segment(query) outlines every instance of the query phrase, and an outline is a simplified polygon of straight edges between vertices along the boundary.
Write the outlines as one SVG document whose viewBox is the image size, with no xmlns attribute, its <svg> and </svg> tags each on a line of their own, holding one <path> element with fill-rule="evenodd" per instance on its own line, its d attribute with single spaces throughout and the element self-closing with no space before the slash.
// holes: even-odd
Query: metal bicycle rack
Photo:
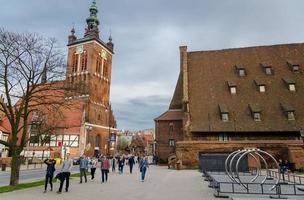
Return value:
<svg viewBox="0 0 304 200">
<path fill-rule="evenodd" d="M 287 199 L 282 195 L 289 195 L 304 196 L 304 181 L 301 180 L 301 176 L 296 178 L 294 174 L 292 179 L 288 173 L 288 182 L 286 182 L 280 177 L 285 175 L 281 173 L 279 164 L 271 154 L 258 148 L 247 148 L 238 150 L 231 153 L 222 161 L 224 171 L 210 171 L 202 170 L 203 174 L 204 180 L 209 182 L 209 187 L 215 190 L 214 196 L 221 198 L 228 198 L 230 194 L 240 195 L 244 194 L 259 195 L 269 195 L 270 198 L 281 199 Z M 256 174 L 249 170 L 244 171 L 242 164 L 245 160 L 251 158 L 255 165 L 253 169 L 256 168 Z M 275 169 L 271 169 L 270 166 L 275 166 Z"/>
<path fill-rule="evenodd" d="M 271 158 L 277 167 L 278 173 L 280 173 L 280 169 L 279 164 L 273 156 L 267 152 L 259 149 L 245 149 L 243 150 L 238 150 L 231 153 L 227 158 L 225 162 L 225 167 L 226 173 L 231 180 L 236 183 L 243 186 L 247 191 L 249 189 L 248 188 L 242 181 L 240 177 L 239 170 L 239 166 L 241 159 L 242 159 L 247 155 L 253 157 L 257 165 L 257 173 L 255 177 L 250 180 L 250 182 L 255 182 L 259 176 L 263 176 L 261 174 L 261 165 L 257 157 L 255 156 L 258 156 L 263 162 L 265 166 L 266 170 L 266 174 L 264 178 L 260 183 L 260 184 L 264 184 L 268 177 L 268 170 L 269 172 L 268 166 L 269 166 L 264 156 L 266 155 L 267 156 Z M 279 183 L 280 181 L 280 176 L 276 181 L 270 189 L 271 190 L 275 189 Z M 237 159 L 235 158 L 238 158 L 235 164 L 234 161 Z"/>
</svg>

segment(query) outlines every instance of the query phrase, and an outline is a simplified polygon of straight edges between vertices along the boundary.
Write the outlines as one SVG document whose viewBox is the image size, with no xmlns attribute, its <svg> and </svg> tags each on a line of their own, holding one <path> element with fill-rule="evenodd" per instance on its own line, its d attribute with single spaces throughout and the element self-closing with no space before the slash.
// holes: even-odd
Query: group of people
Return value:
<svg viewBox="0 0 304 200">
<path fill-rule="evenodd" d="M 285 176 L 283 175 L 291 171 L 291 164 L 288 160 L 282 161 L 284 160 L 280 159 L 279 162 L 280 173 L 282 174 L 283 181 L 285 181 Z"/>
<path fill-rule="evenodd" d="M 83 155 L 80 158 L 79 162 L 80 182 L 78 183 L 83 184 L 83 177 L 86 184 L 87 180 L 87 173 L 90 169 L 91 179 L 92 181 L 95 177 L 95 174 L 98 163 L 100 160 L 101 178 L 101 183 L 107 183 L 109 171 L 112 166 L 112 172 L 116 172 L 116 167 L 118 164 L 118 170 L 119 174 L 123 174 L 123 170 L 125 165 L 129 165 L 130 174 L 132 174 L 134 165 L 138 162 L 139 169 L 141 174 L 140 179 L 143 183 L 144 182 L 147 169 L 149 166 L 149 164 L 147 156 L 140 157 L 140 156 L 136 157 L 132 155 L 127 156 L 125 155 L 119 155 L 109 158 L 105 156 L 100 156 L 99 159 L 95 158 L 90 158 Z M 59 180 L 60 184 L 59 188 L 57 192 L 58 194 L 62 193 L 63 186 L 65 181 L 65 191 L 68 192 L 69 190 L 69 186 L 71 171 L 73 167 L 73 162 L 70 158 L 70 154 L 66 154 L 66 159 L 62 161 L 61 165 L 55 178 Z M 53 191 L 53 182 L 54 174 L 56 170 L 55 166 L 57 162 L 52 158 L 48 158 L 44 162 L 47 166 L 46 171 L 45 182 L 44 193 L 46 193 L 48 184 L 51 186 L 50 191 Z"/>
</svg>

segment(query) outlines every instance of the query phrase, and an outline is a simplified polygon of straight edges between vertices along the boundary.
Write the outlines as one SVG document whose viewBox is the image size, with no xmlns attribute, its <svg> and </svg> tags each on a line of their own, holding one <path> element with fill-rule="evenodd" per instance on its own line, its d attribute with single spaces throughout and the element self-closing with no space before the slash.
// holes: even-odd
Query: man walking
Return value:
<svg viewBox="0 0 304 200">
<path fill-rule="evenodd" d="M 57 192 L 59 195 L 62 191 L 62 189 L 64 182 L 65 180 L 66 182 L 66 186 L 65 191 L 68 192 L 69 186 L 69 180 L 71 172 L 72 166 L 73 168 L 73 163 L 71 159 L 69 158 L 70 156 L 69 152 L 66 156 L 66 160 L 63 161 L 60 169 L 60 173 L 59 177 L 60 181 L 60 186 L 58 191 Z"/>
<path fill-rule="evenodd" d="M 112 172 L 115 172 L 116 168 L 116 159 L 114 155 L 111 162 L 112 168 Z"/>
<path fill-rule="evenodd" d="M 50 158 L 45 160 L 44 162 L 47 166 L 46 172 L 45 183 L 45 188 L 44 193 L 48 192 L 47 191 L 47 187 L 49 181 L 49 183 L 51 188 L 50 191 L 54 190 L 53 189 L 53 185 L 52 182 L 55 169 L 55 167 L 56 161 L 50 157 Z"/>
<path fill-rule="evenodd" d="M 107 182 L 108 176 L 110 165 L 110 163 L 106 156 L 103 156 L 101 163 L 102 180 L 102 183 Z"/>
<path fill-rule="evenodd" d="M 80 162 L 80 166 L 79 164 L 80 172 L 80 184 L 81 184 L 83 179 L 82 179 L 84 175 L 85 179 L 85 184 L 87 181 L 87 179 L 86 172 L 88 168 L 88 159 L 83 155 L 82 157 L 81 155 Z"/>
<path fill-rule="evenodd" d="M 128 161 L 130 170 L 130 174 L 132 174 L 133 169 L 133 165 L 135 164 L 134 156 L 132 155 L 130 156 Z"/>
</svg>

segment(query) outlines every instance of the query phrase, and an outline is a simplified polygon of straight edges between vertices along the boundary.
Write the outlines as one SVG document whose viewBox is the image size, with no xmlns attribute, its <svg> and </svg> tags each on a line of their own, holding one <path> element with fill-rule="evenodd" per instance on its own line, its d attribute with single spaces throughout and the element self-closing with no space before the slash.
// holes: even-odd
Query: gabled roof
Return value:
<svg viewBox="0 0 304 200">
<path fill-rule="evenodd" d="M 153 120 L 158 121 L 169 121 L 182 120 L 183 118 L 183 114 L 184 114 L 182 110 L 181 110 L 175 109 L 177 110 L 168 110 L 158 117 Z"/>
<path fill-rule="evenodd" d="M 304 124 L 304 77 L 302 72 L 298 73 L 291 72 L 287 62 L 295 63 L 304 67 L 304 43 L 298 43 L 296 44 L 287 44 L 267 46 L 261 46 L 231 49 L 205 51 L 187 52 L 189 99 L 190 118 L 191 120 L 190 127 L 192 132 L 241 131 L 297 131 L 301 128 L 299 124 Z M 287 120 L 281 108 L 280 102 L 291 102 L 297 113 L 297 119 L 293 121 Z M 257 123 L 253 120 L 251 114 L 248 104 L 258 104 L 263 113 L 263 120 Z M 222 122 L 220 116 L 218 105 L 224 104 L 228 107 L 233 119 L 229 122 Z M 264 93 L 257 92 L 254 80 L 258 80 L 267 85 L 267 91 Z M 232 81 L 238 86 L 238 92 L 236 95 L 231 95 L 227 86 L 227 81 Z M 283 77 L 287 82 L 295 82 L 297 85 L 297 91 L 292 93 L 284 86 Z M 259 63 L 265 63 L 273 68 L 275 72 L 272 76 L 266 75 Z M 236 65 L 246 68 L 246 77 L 240 77 L 235 73 Z"/>
<path fill-rule="evenodd" d="M 182 109 L 183 92 L 183 82 L 182 73 L 180 73 L 178 79 L 174 93 L 173 97 L 170 104 L 169 109 Z"/>
</svg>

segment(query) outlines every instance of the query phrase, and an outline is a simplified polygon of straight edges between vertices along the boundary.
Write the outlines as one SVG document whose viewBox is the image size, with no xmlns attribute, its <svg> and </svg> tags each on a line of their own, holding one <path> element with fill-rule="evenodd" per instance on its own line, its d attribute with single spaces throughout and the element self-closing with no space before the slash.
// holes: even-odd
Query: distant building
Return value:
<svg viewBox="0 0 304 200">
<path fill-rule="evenodd" d="M 304 165 L 303 137 L 304 123 L 304 106 L 303 102 L 304 96 L 304 44 L 289 44 L 206 51 L 188 52 L 186 46 L 180 47 L 180 72 L 174 94 L 168 110 L 155 119 L 156 141 L 156 148 L 158 156 L 165 161 L 170 154 L 179 154 L 184 164 L 190 166 L 197 165 L 199 160 L 199 154 L 210 153 L 229 153 L 240 148 L 259 148 L 270 152 L 278 159 L 287 159 L 296 164 L 296 168 Z"/>
</svg>

